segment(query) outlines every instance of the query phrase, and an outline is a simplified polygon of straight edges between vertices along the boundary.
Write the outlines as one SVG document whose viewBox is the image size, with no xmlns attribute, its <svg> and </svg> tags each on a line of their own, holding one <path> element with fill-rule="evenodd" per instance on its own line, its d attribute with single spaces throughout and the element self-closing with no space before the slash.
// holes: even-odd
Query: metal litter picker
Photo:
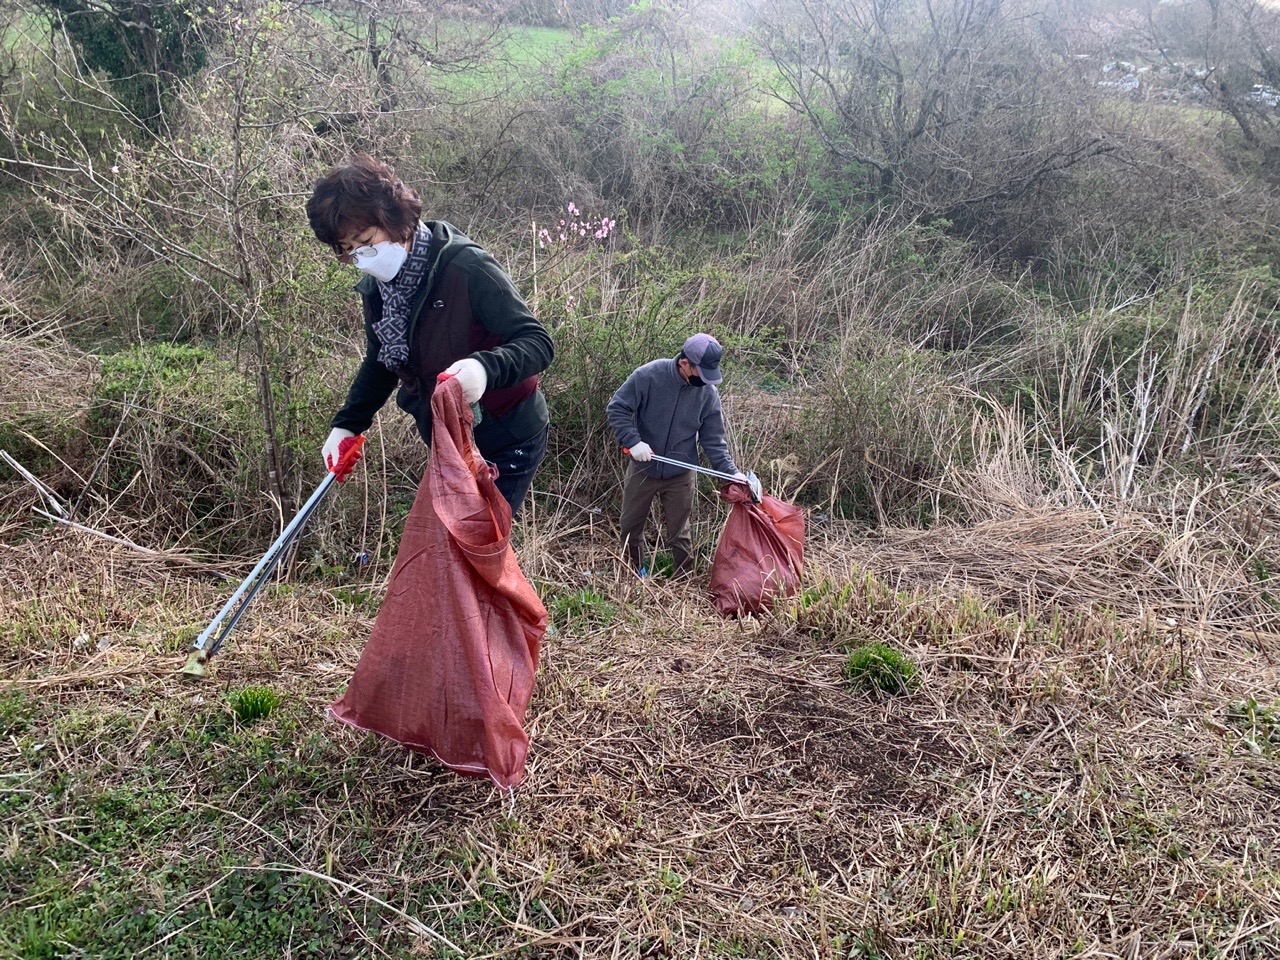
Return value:
<svg viewBox="0 0 1280 960">
<path fill-rule="evenodd" d="M 357 436 L 349 442 L 344 441 L 345 448 L 324 479 L 218 613 L 197 639 L 182 674 L 202 678 L 206 673 L 206 666 L 243 615 L 259 590 L 270 578 L 316 508 L 336 482 L 344 481 L 360 458 L 365 437 Z"/>
<path fill-rule="evenodd" d="M 655 454 L 650 458 L 656 461 L 690 470 L 731 482 L 744 483 L 733 475 L 694 464 Z M 749 488 L 753 503 L 760 503 L 762 498 L 762 484 L 754 472 L 745 471 L 746 479 L 745 483 Z M 623 448 L 623 452 L 630 455 L 630 448 Z"/>
</svg>

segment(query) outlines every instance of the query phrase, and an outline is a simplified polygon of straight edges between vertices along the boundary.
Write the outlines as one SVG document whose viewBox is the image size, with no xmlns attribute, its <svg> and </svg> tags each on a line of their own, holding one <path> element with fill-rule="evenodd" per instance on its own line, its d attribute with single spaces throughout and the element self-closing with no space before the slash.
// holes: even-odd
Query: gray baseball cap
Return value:
<svg viewBox="0 0 1280 960">
<path fill-rule="evenodd" d="M 723 380 L 719 366 L 723 351 L 721 344 L 713 337 L 704 333 L 699 333 L 687 338 L 682 349 L 684 354 L 692 364 L 698 368 L 701 378 L 708 384 L 718 384 Z"/>
</svg>

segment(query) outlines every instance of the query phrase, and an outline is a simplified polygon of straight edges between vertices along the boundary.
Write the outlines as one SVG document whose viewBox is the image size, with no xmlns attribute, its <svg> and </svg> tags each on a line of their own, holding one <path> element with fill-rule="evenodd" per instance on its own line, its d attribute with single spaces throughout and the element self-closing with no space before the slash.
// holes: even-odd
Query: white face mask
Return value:
<svg viewBox="0 0 1280 960">
<path fill-rule="evenodd" d="M 357 268 L 383 282 L 389 282 L 397 275 L 407 258 L 408 252 L 403 244 L 388 240 L 369 246 L 363 246 L 352 252 L 351 256 Z"/>
</svg>

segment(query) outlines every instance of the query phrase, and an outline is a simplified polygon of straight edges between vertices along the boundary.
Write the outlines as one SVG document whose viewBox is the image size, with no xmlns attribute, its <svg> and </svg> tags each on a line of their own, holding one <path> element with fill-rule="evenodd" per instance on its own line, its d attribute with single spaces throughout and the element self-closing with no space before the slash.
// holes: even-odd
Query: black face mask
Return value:
<svg viewBox="0 0 1280 960">
<path fill-rule="evenodd" d="M 702 387 L 706 385 L 706 383 L 702 378 L 697 375 L 690 375 L 688 382 L 689 385 L 695 387 Z"/>
</svg>

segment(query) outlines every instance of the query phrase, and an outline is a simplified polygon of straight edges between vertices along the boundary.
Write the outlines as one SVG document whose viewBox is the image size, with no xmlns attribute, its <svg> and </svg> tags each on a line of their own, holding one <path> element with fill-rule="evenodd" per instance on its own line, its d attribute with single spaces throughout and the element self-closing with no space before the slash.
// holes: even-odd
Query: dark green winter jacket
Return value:
<svg viewBox="0 0 1280 960">
<path fill-rule="evenodd" d="M 457 361 L 470 356 L 482 364 L 488 377 L 486 391 L 480 402 L 484 414 L 474 436 L 482 455 L 533 439 L 548 425 L 547 409 L 537 376 L 549 366 L 554 356 L 553 342 L 494 258 L 449 223 L 429 220 L 426 225 L 432 232 L 431 263 L 411 304 L 408 331 L 409 373 L 402 378 L 377 361 L 380 345 L 372 324 L 381 317 L 382 301 L 375 278 L 365 275 L 355 288 L 362 295 L 367 345 L 365 357 L 353 381 L 346 400 L 330 424 L 363 434 L 398 383 L 397 405 L 413 416 L 425 443 L 431 444 L 431 396 L 438 374 Z"/>
</svg>

